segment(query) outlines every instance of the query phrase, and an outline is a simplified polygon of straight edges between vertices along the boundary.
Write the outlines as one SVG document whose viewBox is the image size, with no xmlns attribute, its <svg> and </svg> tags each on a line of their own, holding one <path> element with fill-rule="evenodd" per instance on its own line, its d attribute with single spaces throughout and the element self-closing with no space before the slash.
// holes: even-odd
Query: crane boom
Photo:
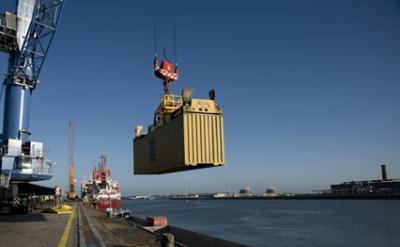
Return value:
<svg viewBox="0 0 400 247">
<path fill-rule="evenodd" d="M 9 78 L 11 82 L 20 84 L 33 89 L 36 85 L 47 54 L 54 37 L 61 14 L 64 2 L 64 0 L 20 0 L 18 6 L 18 19 L 21 20 L 24 25 L 17 30 L 17 44 L 19 48 L 9 72 Z M 29 19 L 27 20 L 27 15 Z"/>
<path fill-rule="evenodd" d="M 63 6 L 65 0 L 18 0 L 16 14 L 7 12 L 0 16 L 0 50 L 9 54 L 8 72 L 2 86 L 5 90 L 3 125 L 3 131 L 0 137 L 0 185 L 7 187 L 10 181 L 19 181 L 26 182 L 51 179 L 52 175 L 52 162 L 46 158 L 43 149 L 43 143 L 29 140 L 29 112 L 31 96 L 38 82 L 39 75 L 55 33 L 60 17 Z"/>
<path fill-rule="evenodd" d="M 68 198 L 71 199 L 75 199 L 76 197 L 75 189 L 74 184 L 75 174 L 74 159 L 75 139 L 75 122 L 70 120 L 69 125 L 69 189 Z"/>
<path fill-rule="evenodd" d="M 9 12 L 0 15 L 0 51 L 9 53 L 8 68 L 4 82 L 1 86 L 1 92 L 5 91 L 4 95 L 3 130 L 0 136 L 0 189 L 9 189 L 13 190 L 11 198 L 0 198 L 3 201 L 15 201 L 14 195 L 19 196 L 18 190 L 19 184 L 35 181 L 52 179 L 53 174 L 52 170 L 53 164 L 45 155 L 42 142 L 31 141 L 29 137 L 31 133 L 29 127 L 29 113 L 31 97 L 39 81 L 39 76 L 55 34 L 65 0 L 17 0 L 17 7 L 14 14 Z"/>
</svg>

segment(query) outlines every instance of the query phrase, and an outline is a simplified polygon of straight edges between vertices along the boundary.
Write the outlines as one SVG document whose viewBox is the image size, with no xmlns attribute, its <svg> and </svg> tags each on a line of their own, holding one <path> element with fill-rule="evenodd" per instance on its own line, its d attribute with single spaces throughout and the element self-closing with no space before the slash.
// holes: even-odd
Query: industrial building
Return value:
<svg viewBox="0 0 400 247">
<path fill-rule="evenodd" d="M 391 194 L 400 193 L 400 178 L 394 179 L 389 179 L 387 175 L 386 165 L 382 163 L 381 168 L 382 178 L 378 180 L 353 181 L 341 183 L 342 184 L 335 184 L 331 185 L 331 193 L 334 194 L 346 195 L 351 194 Z"/>
</svg>

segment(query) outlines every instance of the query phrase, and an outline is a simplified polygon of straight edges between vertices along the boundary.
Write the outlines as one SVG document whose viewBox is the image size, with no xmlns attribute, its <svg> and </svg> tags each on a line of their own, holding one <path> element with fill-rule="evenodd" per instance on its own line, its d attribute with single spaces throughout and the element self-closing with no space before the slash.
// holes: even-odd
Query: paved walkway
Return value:
<svg viewBox="0 0 400 247">
<path fill-rule="evenodd" d="M 108 218 L 105 213 L 86 206 L 81 206 L 82 217 L 84 233 L 85 243 L 88 246 L 100 246 L 98 247 L 107 246 L 136 246 L 157 247 L 161 246 L 160 240 L 154 235 L 134 225 L 117 218 Z"/>
<path fill-rule="evenodd" d="M 61 240 L 65 230 L 70 214 L 64 214 L 60 215 L 56 214 L 43 214 L 38 211 L 33 213 L 16 215 L 10 214 L 0 214 L 0 246 L 17 247 L 23 246 L 30 247 L 55 247 L 59 246 Z M 76 232 L 72 231 L 68 233 L 68 239 L 65 246 L 76 246 Z M 76 222 L 76 219 L 72 220 Z"/>
<path fill-rule="evenodd" d="M 76 202 L 74 214 L 48 214 L 38 211 L 28 214 L 10 214 L 6 213 L 0 214 L 0 246 L 15 247 L 73 247 L 77 246 L 82 247 L 94 247 L 117 246 L 121 247 L 136 246 L 159 247 L 161 243 L 159 238 L 153 234 L 135 225 L 117 218 L 108 218 L 105 213 Z"/>
</svg>

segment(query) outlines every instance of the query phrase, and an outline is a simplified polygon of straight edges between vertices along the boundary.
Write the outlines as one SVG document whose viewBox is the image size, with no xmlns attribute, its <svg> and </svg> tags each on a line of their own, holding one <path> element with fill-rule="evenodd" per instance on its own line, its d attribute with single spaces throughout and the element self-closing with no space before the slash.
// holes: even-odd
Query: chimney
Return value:
<svg viewBox="0 0 400 247">
<path fill-rule="evenodd" d="M 383 164 L 381 166 L 382 180 L 387 180 L 388 178 L 387 177 L 387 173 L 386 166 L 387 165 Z"/>
</svg>

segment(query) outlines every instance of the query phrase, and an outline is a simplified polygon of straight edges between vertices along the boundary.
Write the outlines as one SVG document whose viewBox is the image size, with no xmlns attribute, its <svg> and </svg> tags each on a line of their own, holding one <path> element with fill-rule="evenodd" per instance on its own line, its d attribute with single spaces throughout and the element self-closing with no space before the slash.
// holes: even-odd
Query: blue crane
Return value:
<svg viewBox="0 0 400 247">
<path fill-rule="evenodd" d="M 4 103 L 3 130 L 0 136 L 0 187 L 7 188 L 12 184 L 52 179 L 52 163 L 46 156 L 43 149 L 43 142 L 30 141 L 29 114 L 31 97 L 39 81 L 39 76 L 56 31 L 65 0 L 17 0 L 15 13 L 6 12 L 0 15 L 0 51 L 9 54 L 8 69 L 2 86 L 0 95 L 2 96 L 4 90 Z"/>
</svg>

